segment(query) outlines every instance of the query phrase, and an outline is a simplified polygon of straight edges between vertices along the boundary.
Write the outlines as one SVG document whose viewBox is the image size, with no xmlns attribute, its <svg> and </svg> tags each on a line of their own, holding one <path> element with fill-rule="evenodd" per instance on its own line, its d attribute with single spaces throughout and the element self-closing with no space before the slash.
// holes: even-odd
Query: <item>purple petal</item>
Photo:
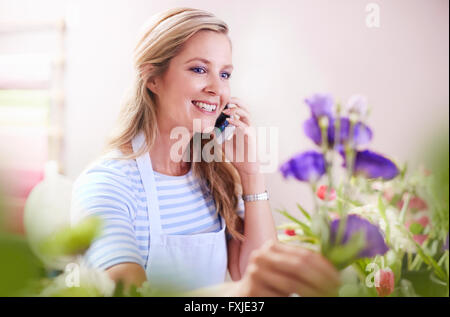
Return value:
<svg viewBox="0 0 450 317">
<path fill-rule="evenodd" d="M 371 129 L 367 126 L 361 122 L 357 122 L 354 127 L 353 138 L 353 142 L 355 147 L 362 146 L 368 144 L 371 140 L 373 135 Z M 340 120 L 340 138 L 339 143 L 342 144 L 346 143 L 350 138 L 350 120 L 343 116 Z M 328 130 L 328 139 L 330 144 L 334 146 L 335 138 L 335 128 L 336 120 L 333 120 Z"/>
<path fill-rule="evenodd" d="M 300 181 L 313 182 L 317 181 L 326 172 L 325 165 L 325 161 L 323 156 L 321 153 L 313 151 L 308 151 L 299 154 L 295 156 L 281 166 L 280 170 L 285 178 L 292 176 Z"/>
<path fill-rule="evenodd" d="M 367 150 L 363 151 L 357 151 L 353 171 L 354 175 L 362 175 L 369 179 L 374 178 L 381 178 L 385 180 L 389 180 L 395 178 L 399 173 L 397 166 L 392 161 L 385 157 L 372 151 Z M 344 158 L 344 162 L 343 166 L 346 166 L 346 159 L 344 151 L 341 148 L 340 154 Z"/>
<path fill-rule="evenodd" d="M 379 154 L 372 152 L 368 150 L 357 152 L 355 161 L 354 172 L 356 174 L 362 174 L 369 178 L 382 178 L 386 180 L 392 179 L 398 175 L 399 171 L 396 165 L 390 160 Z"/>
<path fill-rule="evenodd" d="M 318 121 L 315 117 L 311 117 L 303 123 L 303 128 L 305 135 L 311 139 L 315 144 L 320 146 L 322 143 L 321 130 Z M 359 121 L 354 127 L 354 135 L 353 142 L 356 147 L 368 144 L 372 138 L 372 132 L 369 127 Z M 348 118 L 342 117 L 340 120 L 340 145 L 341 145 L 349 141 L 350 135 L 350 122 Z M 335 139 L 335 126 L 336 120 L 332 119 L 329 126 L 327 131 L 328 143 L 330 147 L 334 147 Z"/>
<path fill-rule="evenodd" d="M 360 146 L 368 144 L 371 141 L 373 134 L 370 128 L 364 124 L 360 122 L 357 122 L 354 128 L 354 142 L 355 146 Z"/>
<path fill-rule="evenodd" d="M 331 94 L 317 93 L 305 99 L 305 103 L 309 106 L 312 114 L 316 119 L 322 116 L 326 116 L 331 119 L 334 115 L 334 111 L 333 110 L 334 106 L 334 102 Z"/>
<path fill-rule="evenodd" d="M 311 139 L 314 143 L 320 146 L 322 142 L 321 131 L 317 119 L 314 117 L 312 117 L 307 120 L 304 123 L 303 127 L 305 135 Z"/>
<path fill-rule="evenodd" d="M 385 254 L 389 250 L 385 242 L 382 234 L 378 227 L 367 220 L 360 217 L 356 215 L 347 215 L 346 226 L 343 237 L 341 243 L 344 244 L 351 239 L 353 235 L 359 232 L 364 232 L 366 244 L 364 248 L 360 252 L 357 256 L 361 258 L 366 257 L 370 258 L 377 255 L 381 255 Z M 333 245 L 336 241 L 337 235 L 340 219 L 336 219 L 331 222 L 330 231 L 330 240 Z"/>
</svg>

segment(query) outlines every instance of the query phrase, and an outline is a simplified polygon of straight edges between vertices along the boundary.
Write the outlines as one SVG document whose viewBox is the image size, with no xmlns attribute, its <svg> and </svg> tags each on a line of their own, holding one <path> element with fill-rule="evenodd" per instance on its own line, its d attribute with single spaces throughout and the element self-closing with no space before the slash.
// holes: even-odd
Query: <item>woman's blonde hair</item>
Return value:
<svg viewBox="0 0 450 317">
<path fill-rule="evenodd" d="M 144 28 L 144 32 L 137 45 L 134 52 L 135 82 L 130 95 L 121 108 L 117 124 L 109 139 L 105 148 L 105 152 L 119 148 L 124 155 L 117 159 L 133 159 L 149 151 L 155 140 L 158 130 L 156 116 L 156 108 L 155 95 L 146 86 L 149 79 L 163 75 L 167 69 L 170 61 L 181 49 L 183 44 L 199 30 L 209 30 L 228 35 L 228 25 L 209 12 L 190 8 L 175 8 L 163 12 L 152 17 Z M 192 162 L 193 173 L 204 181 L 204 185 L 211 193 L 214 199 L 217 212 L 223 217 L 226 223 L 228 232 L 236 239 L 243 241 L 243 221 L 237 214 L 238 198 L 241 193 L 240 178 L 235 168 L 229 163 L 224 161 L 224 154 L 221 152 L 222 162 Z M 141 130 L 145 134 L 146 144 L 134 154 L 130 142 Z M 190 147 L 191 159 L 193 151 L 191 138 Z M 209 141 L 202 139 L 202 147 Z"/>
</svg>

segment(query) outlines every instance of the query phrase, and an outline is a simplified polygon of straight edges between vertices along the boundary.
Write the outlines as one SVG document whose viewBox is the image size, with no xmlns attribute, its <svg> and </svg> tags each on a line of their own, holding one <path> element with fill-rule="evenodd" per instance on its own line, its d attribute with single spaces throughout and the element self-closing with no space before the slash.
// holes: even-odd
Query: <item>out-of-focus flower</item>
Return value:
<svg viewBox="0 0 450 317">
<path fill-rule="evenodd" d="M 409 201 L 408 206 L 408 210 L 415 211 L 427 210 L 428 209 L 428 205 L 427 204 L 424 200 L 417 196 L 413 196 Z M 403 207 L 404 203 L 404 199 L 403 199 L 398 202 L 397 207 L 400 211 Z"/>
<path fill-rule="evenodd" d="M 312 182 L 316 182 L 320 177 L 326 173 L 325 160 L 322 154 L 318 152 L 314 151 L 309 151 L 298 154 L 289 160 L 280 167 L 280 170 L 285 178 L 293 176 L 300 181 Z"/>
<path fill-rule="evenodd" d="M 372 152 L 368 150 L 358 151 L 356 155 L 353 173 L 365 176 L 367 178 L 381 178 L 385 180 L 389 180 L 395 178 L 399 173 L 397 166 L 390 160 L 379 154 Z M 346 166 L 346 160 L 345 155 L 341 152 L 344 159 L 344 166 Z"/>
<path fill-rule="evenodd" d="M 449 234 L 447 234 L 446 242 L 445 243 L 443 247 L 444 250 L 449 250 Z"/>
<path fill-rule="evenodd" d="M 396 208 L 388 207 L 385 212 L 386 214 L 386 221 L 381 215 L 376 204 L 368 204 L 363 206 L 354 208 L 349 211 L 349 214 L 354 214 L 358 215 L 367 219 L 373 223 L 377 224 L 383 232 L 386 232 L 388 225 L 389 227 L 389 239 L 390 245 L 395 252 L 405 251 L 412 253 L 416 253 L 416 248 L 415 244 L 411 241 L 408 235 L 406 230 L 399 229 L 404 226 L 401 222 L 399 218 L 399 214 Z"/>
<path fill-rule="evenodd" d="M 319 199 L 329 201 L 333 201 L 335 198 L 336 200 L 336 191 L 333 189 L 332 188 L 328 194 L 328 186 L 324 185 L 322 185 L 317 189 L 316 194 Z M 327 197 L 325 196 L 330 195 Z"/>
<path fill-rule="evenodd" d="M 428 216 L 423 216 L 415 220 L 410 220 L 405 223 L 406 228 L 411 231 L 412 234 L 413 232 L 413 238 L 418 244 L 422 245 L 424 241 L 428 238 L 428 235 L 422 233 L 424 230 L 430 223 Z"/>
<path fill-rule="evenodd" d="M 334 102 L 331 94 L 321 93 L 317 93 L 305 99 L 305 103 L 309 106 L 312 114 L 315 118 L 319 118 L 325 116 L 331 119 L 334 115 Z"/>
<path fill-rule="evenodd" d="M 353 128 L 353 133 L 352 144 L 355 149 L 359 147 L 367 144 L 371 141 L 373 134 L 370 128 L 366 125 L 361 122 L 357 122 Z M 351 127 L 349 118 L 343 117 L 340 120 L 340 127 L 339 144 L 341 145 L 349 142 L 351 133 Z M 330 146 L 334 146 L 336 137 L 335 136 L 335 131 L 336 119 L 332 120 L 332 121 L 328 130 L 328 138 Z"/>
<path fill-rule="evenodd" d="M 357 115 L 359 118 L 363 118 L 367 115 L 368 111 L 368 104 L 367 97 L 363 95 L 357 94 L 355 94 L 350 97 L 345 107 L 348 113 L 352 113 Z"/>
<path fill-rule="evenodd" d="M 346 219 L 345 230 L 343 234 L 341 243 L 344 244 L 352 238 L 352 236 L 360 232 L 364 232 L 365 242 L 365 247 L 359 252 L 358 257 L 362 258 L 367 257 L 372 257 L 385 254 L 388 250 L 388 248 L 378 227 L 367 220 L 353 214 L 349 214 Z M 330 239 L 332 244 L 336 243 L 338 230 L 341 219 L 336 219 L 331 222 L 330 229 Z"/>
<path fill-rule="evenodd" d="M 295 236 L 296 234 L 294 229 L 285 229 L 285 234 L 289 236 Z"/>
<path fill-rule="evenodd" d="M 394 290 L 394 282 L 395 280 L 393 271 L 389 268 L 385 268 L 387 269 L 382 269 L 378 270 L 375 274 L 375 282 L 376 290 L 378 294 L 380 297 L 384 297 L 390 295 Z"/>
<path fill-rule="evenodd" d="M 357 148 L 367 144 L 371 141 L 373 134 L 370 128 L 361 122 L 359 122 L 354 125 L 353 132 L 352 145 Z M 311 117 L 304 122 L 303 128 L 305 133 L 316 145 L 320 146 L 322 142 L 321 130 L 318 121 L 315 117 Z M 347 143 L 350 139 L 350 122 L 347 117 L 340 118 L 339 139 L 339 144 L 336 150 L 343 150 L 343 144 Z M 336 119 L 332 118 L 329 123 L 329 125 L 327 130 L 328 146 L 333 148 L 336 141 L 335 132 Z"/>
</svg>

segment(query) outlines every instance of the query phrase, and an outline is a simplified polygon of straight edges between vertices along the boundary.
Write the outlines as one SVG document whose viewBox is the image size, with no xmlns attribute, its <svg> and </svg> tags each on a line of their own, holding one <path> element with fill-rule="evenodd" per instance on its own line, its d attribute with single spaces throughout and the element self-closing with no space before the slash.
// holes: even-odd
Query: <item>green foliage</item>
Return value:
<svg viewBox="0 0 450 317">
<path fill-rule="evenodd" d="M 411 233 L 416 235 L 418 234 L 422 234 L 424 230 L 424 228 L 421 224 L 417 223 L 414 223 L 410 225 L 409 229 Z"/>
<path fill-rule="evenodd" d="M 0 232 L 0 252 L 2 256 L 2 260 L 0 262 L 0 297 L 7 296 L 19 296 L 22 290 L 30 285 L 34 281 L 43 277 L 45 273 L 43 265 L 35 255 L 32 252 L 26 240 L 22 237 L 10 234 Z"/>
<path fill-rule="evenodd" d="M 365 238 L 363 232 L 358 232 L 353 235 L 345 244 L 341 244 L 329 246 L 324 254 L 330 262 L 334 264 L 336 268 L 340 270 L 343 269 L 355 261 L 359 253 L 364 247 L 366 243 Z"/>
<path fill-rule="evenodd" d="M 43 241 L 40 246 L 43 253 L 52 256 L 64 256 L 80 254 L 84 253 L 89 247 L 92 242 L 101 232 L 101 219 L 94 217 L 88 217 L 75 226 L 73 227 L 66 227 L 59 230 Z"/>
</svg>

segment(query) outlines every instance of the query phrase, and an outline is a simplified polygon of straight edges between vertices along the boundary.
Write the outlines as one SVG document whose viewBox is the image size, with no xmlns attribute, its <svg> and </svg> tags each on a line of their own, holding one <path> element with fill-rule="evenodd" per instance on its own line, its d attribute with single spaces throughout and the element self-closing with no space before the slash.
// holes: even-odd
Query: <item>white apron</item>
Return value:
<svg viewBox="0 0 450 317">
<path fill-rule="evenodd" d="M 168 288 L 175 291 L 187 291 L 224 282 L 227 269 L 227 246 L 225 233 L 226 223 L 221 216 L 221 231 L 189 235 L 167 235 L 162 232 L 158 199 L 155 180 L 149 153 L 148 152 L 136 158 L 137 164 L 146 194 L 148 216 L 150 225 L 150 235 L 149 254 L 146 266 L 146 274 L 151 288 Z M 141 131 L 132 141 L 133 151 L 136 153 L 144 145 L 145 137 Z"/>
</svg>

